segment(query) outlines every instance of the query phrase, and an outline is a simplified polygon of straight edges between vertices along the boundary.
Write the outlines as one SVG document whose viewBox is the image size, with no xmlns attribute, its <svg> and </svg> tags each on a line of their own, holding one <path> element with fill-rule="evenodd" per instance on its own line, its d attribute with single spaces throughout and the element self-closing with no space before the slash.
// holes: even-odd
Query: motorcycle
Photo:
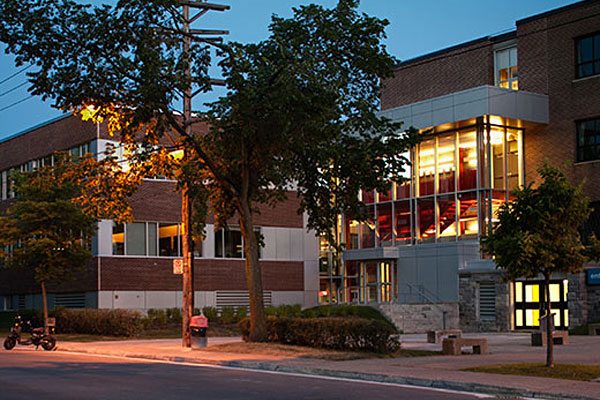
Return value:
<svg viewBox="0 0 600 400">
<path fill-rule="evenodd" d="M 50 334 L 45 334 L 43 327 L 33 328 L 30 320 L 23 323 L 21 316 L 17 314 L 15 321 L 10 334 L 4 341 L 3 347 L 7 350 L 12 350 L 17 344 L 24 345 L 35 345 L 36 349 L 40 346 L 45 350 L 49 351 L 55 348 L 56 344 L 55 338 Z M 30 332 L 30 338 L 25 341 L 21 334 L 26 332 Z M 51 331 L 55 330 L 52 326 Z"/>
</svg>

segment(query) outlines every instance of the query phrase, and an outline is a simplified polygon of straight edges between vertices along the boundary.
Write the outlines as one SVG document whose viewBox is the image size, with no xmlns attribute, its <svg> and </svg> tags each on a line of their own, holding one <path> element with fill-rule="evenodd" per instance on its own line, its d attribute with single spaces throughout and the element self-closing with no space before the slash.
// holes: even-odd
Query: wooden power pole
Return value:
<svg viewBox="0 0 600 400">
<path fill-rule="evenodd" d="M 190 51 L 193 42 L 218 43 L 223 40 L 217 35 L 226 35 L 230 32 L 222 30 L 191 29 L 191 24 L 209 11 L 227 11 L 229 6 L 209 3 L 202 1 L 191 1 L 181 0 L 179 3 L 182 8 L 183 32 L 183 53 L 187 60 L 186 74 L 190 83 L 184 92 L 183 105 L 183 115 L 187 138 L 192 137 L 192 99 L 196 93 L 193 92 L 192 84 L 195 80 L 192 75 Z M 189 198 L 189 188 L 186 183 L 182 189 L 182 232 L 183 276 L 182 346 L 191 348 L 191 333 L 189 327 L 194 308 L 194 270 L 193 241 L 191 225 L 191 216 L 192 208 Z M 184 147 L 183 165 L 187 161 L 188 153 Z M 219 84 L 218 80 L 213 80 L 212 84 Z M 190 16 L 193 9 L 195 14 Z"/>
</svg>

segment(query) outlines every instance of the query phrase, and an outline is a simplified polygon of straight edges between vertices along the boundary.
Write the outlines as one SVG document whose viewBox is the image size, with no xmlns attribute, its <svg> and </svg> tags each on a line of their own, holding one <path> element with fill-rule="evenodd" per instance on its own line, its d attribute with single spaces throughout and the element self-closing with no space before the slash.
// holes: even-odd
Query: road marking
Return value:
<svg viewBox="0 0 600 400">
<path fill-rule="evenodd" d="M 150 363 L 207 368 L 227 370 L 242 371 L 256 373 L 270 374 L 306 378 L 354 383 L 386 386 L 402 388 L 426 390 L 445 393 L 467 395 L 482 399 L 497 398 L 497 396 L 487 394 L 472 392 L 415 385 L 372 381 L 348 378 L 324 376 L 288 372 L 264 370 L 239 367 L 225 366 L 219 365 L 183 362 L 123 356 L 97 354 L 64 350 L 59 352 L 65 354 L 71 354 L 91 357 L 95 357 L 137 361 Z M 519 399 L 526 400 L 535 400 L 525 397 L 519 397 Z"/>
</svg>

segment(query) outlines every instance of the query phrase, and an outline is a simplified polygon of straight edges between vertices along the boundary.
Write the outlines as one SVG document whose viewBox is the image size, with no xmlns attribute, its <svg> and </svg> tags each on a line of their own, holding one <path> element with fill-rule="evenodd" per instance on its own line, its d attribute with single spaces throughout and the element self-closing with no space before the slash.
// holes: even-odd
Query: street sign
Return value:
<svg viewBox="0 0 600 400">
<path fill-rule="evenodd" d="M 174 259 L 173 262 L 173 274 L 183 274 L 183 259 Z"/>
</svg>

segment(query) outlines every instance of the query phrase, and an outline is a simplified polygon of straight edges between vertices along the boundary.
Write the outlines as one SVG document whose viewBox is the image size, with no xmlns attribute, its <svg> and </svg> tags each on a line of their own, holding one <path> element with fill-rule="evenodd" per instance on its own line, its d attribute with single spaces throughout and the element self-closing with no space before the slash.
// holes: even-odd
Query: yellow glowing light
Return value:
<svg viewBox="0 0 600 400">
<path fill-rule="evenodd" d="M 491 133 L 491 144 L 494 145 L 498 145 L 502 144 L 502 141 L 504 133 L 503 131 L 496 130 L 492 130 Z"/>
<path fill-rule="evenodd" d="M 183 159 L 184 155 L 184 153 L 183 149 L 181 149 L 169 153 L 169 155 L 175 159 L 175 160 L 179 160 Z"/>
<path fill-rule="evenodd" d="M 494 125 L 503 125 L 503 121 L 501 117 L 495 116 L 490 116 L 489 118 L 490 123 Z"/>
<path fill-rule="evenodd" d="M 477 162 L 475 158 L 473 158 L 468 160 L 468 165 L 472 167 L 476 167 L 477 166 Z"/>
</svg>

